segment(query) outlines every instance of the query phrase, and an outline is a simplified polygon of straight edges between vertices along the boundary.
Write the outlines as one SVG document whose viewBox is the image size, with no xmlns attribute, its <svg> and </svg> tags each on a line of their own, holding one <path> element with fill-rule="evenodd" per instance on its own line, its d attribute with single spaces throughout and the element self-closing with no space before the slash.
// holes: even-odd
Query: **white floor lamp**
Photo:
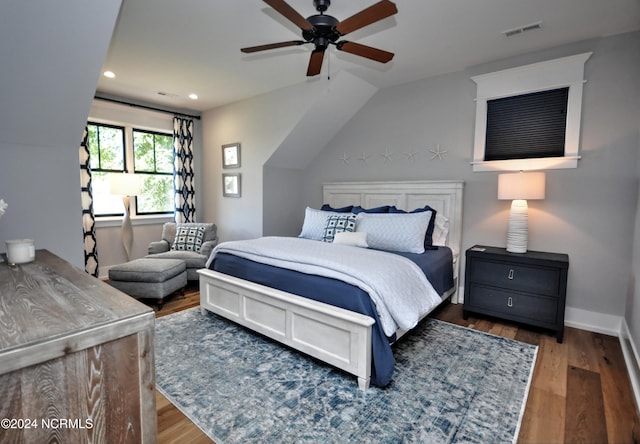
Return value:
<svg viewBox="0 0 640 444">
<path fill-rule="evenodd" d="M 122 240 L 126 255 L 127 261 L 129 261 L 131 256 L 131 251 L 133 240 L 133 233 L 130 216 L 130 196 L 135 196 L 141 194 L 142 184 L 142 179 L 139 175 L 124 173 L 111 174 L 110 181 L 110 194 L 121 195 L 123 200 L 124 212 L 121 233 Z"/>
<path fill-rule="evenodd" d="M 498 199 L 503 200 L 512 200 L 507 237 L 507 244 L 506 248 L 508 252 L 517 253 L 526 253 L 528 244 L 528 209 L 527 200 L 538 199 L 545 199 L 545 172 L 520 172 L 514 173 L 499 174 L 498 181 Z"/>
</svg>

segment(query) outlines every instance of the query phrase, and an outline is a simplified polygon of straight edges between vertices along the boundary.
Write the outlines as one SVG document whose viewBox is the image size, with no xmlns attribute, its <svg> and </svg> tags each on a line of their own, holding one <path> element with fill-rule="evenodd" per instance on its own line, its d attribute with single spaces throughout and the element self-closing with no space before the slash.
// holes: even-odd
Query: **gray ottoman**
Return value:
<svg viewBox="0 0 640 444">
<path fill-rule="evenodd" d="M 178 259 L 157 259 L 142 258 L 112 267 L 109 271 L 109 284 L 135 298 L 144 298 L 157 299 L 160 308 L 165 297 L 176 291 L 184 288 L 187 284 L 186 262 Z"/>
</svg>

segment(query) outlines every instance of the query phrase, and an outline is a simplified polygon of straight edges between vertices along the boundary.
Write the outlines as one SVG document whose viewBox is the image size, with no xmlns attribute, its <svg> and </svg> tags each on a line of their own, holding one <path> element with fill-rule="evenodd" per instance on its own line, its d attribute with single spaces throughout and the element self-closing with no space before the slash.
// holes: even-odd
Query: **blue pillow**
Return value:
<svg viewBox="0 0 640 444">
<path fill-rule="evenodd" d="M 354 206 L 351 211 L 351 212 L 355 214 L 362 213 L 388 213 L 390 208 L 389 206 L 382 206 L 374 208 L 369 209 L 365 209 L 360 206 Z"/>
<path fill-rule="evenodd" d="M 348 213 L 352 212 L 353 205 L 351 205 L 339 208 L 334 208 L 332 207 L 328 204 L 323 204 L 321 208 L 319 209 L 322 211 L 328 211 L 340 213 Z"/>
<path fill-rule="evenodd" d="M 435 225 L 435 221 L 437 210 L 434 209 L 427 205 L 424 207 L 415 209 L 410 212 L 398 209 L 394 206 L 389 207 L 389 213 L 416 213 L 428 211 L 432 211 L 432 215 L 428 225 L 425 237 L 425 248 L 432 246 L 433 242 L 433 234 Z"/>
</svg>

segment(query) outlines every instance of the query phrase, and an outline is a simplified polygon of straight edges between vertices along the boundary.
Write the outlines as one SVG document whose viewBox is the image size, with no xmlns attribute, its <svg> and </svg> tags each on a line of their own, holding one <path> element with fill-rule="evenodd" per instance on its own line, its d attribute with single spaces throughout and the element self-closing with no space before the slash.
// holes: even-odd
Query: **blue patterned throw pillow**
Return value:
<svg viewBox="0 0 640 444">
<path fill-rule="evenodd" d="M 203 242 L 205 230 L 205 227 L 199 226 L 194 227 L 184 226 L 178 226 L 176 229 L 176 234 L 174 242 L 171 248 L 172 250 L 185 251 L 190 251 L 199 252 Z"/>
<path fill-rule="evenodd" d="M 343 215 L 333 215 L 327 217 L 322 240 L 325 242 L 333 242 L 336 233 L 347 232 L 355 232 L 356 216 L 353 214 Z"/>
</svg>

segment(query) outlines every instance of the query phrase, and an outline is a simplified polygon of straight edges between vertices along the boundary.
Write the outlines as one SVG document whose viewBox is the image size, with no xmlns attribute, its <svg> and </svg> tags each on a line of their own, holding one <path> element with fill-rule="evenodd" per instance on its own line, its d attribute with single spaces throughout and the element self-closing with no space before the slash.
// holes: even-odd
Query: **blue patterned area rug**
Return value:
<svg viewBox="0 0 640 444">
<path fill-rule="evenodd" d="M 384 389 L 372 387 L 365 392 L 358 390 L 356 378 L 270 340 L 213 314 L 202 315 L 197 308 L 156 319 L 156 388 L 217 443 L 281 443 L 292 442 L 327 443 L 364 442 L 387 443 L 415 442 L 426 443 L 465 443 L 516 442 L 536 358 L 537 347 L 428 318 L 394 345 L 396 368 L 391 384 Z"/>
</svg>

